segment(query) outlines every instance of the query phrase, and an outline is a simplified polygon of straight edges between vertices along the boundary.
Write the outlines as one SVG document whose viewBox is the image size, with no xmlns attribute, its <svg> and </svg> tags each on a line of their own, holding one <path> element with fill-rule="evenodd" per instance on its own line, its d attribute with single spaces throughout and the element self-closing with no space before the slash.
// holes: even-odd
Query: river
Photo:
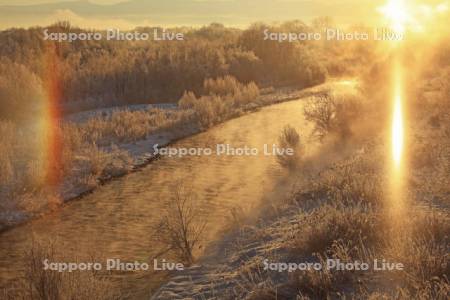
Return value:
<svg viewBox="0 0 450 300">
<path fill-rule="evenodd" d="M 170 146 L 175 148 L 206 147 L 214 148 L 216 144 L 229 144 L 233 147 L 254 147 L 260 150 L 257 156 L 212 155 L 205 156 L 164 157 L 136 172 L 101 186 L 92 193 L 79 200 L 68 203 L 52 213 L 6 232 L 0 236 L 0 286 L 6 286 L 23 277 L 24 263 L 24 253 L 29 250 L 32 240 L 53 240 L 64 253 L 67 260 L 92 256 L 107 258 L 117 258 L 123 261 L 147 261 L 162 248 L 152 236 L 155 224 L 160 220 L 165 203 L 177 185 L 184 184 L 194 191 L 196 199 L 202 203 L 203 216 L 208 222 L 205 233 L 206 241 L 202 248 L 207 248 L 207 244 L 221 237 L 223 229 L 233 220 L 230 216 L 230 209 L 238 207 L 249 213 L 257 209 L 268 194 L 272 191 L 279 180 L 286 176 L 287 172 L 279 165 L 275 156 L 263 155 L 263 144 L 276 144 L 283 127 L 288 124 L 296 128 L 303 138 L 310 131 L 303 117 L 303 100 L 296 100 L 266 107 L 259 111 L 228 121 L 205 132 L 182 140 Z M 166 273 L 140 272 L 124 272 L 110 275 L 117 288 L 126 291 L 132 299 L 147 298 L 165 279 Z"/>
</svg>

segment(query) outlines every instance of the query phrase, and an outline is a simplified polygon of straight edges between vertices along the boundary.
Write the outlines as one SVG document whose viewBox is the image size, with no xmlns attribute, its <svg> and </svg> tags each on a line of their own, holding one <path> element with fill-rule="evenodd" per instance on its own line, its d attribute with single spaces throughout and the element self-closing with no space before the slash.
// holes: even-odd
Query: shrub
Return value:
<svg viewBox="0 0 450 300">
<path fill-rule="evenodd" d="M 193 92 L 185 92 L 178 102 L 180 108 L 187 109 L 194 109 L 198 124 L 201 128 L 205 129 L 230 118 L 240 112 L 240 107 L 245 105 L 255 100 L 260 94 L 258 86 L 253 81 L 246 85 L 239 82 L 232 76 L 227 76 L 214 79 L 205 79 L 203 89 L 204 95 L 197 99 Z"/>
<path fill-rule="evenodd" d="M 304 111 L 305 119 L 313 123 L 314 124 L 313 135 L 322 141 L 325 136 L 331 134 L 337 135 L 344 140 L 348 138 L 352 135 L 352 126 L 356 123 L 357 119 L 361 117 L 363 109 L 363 103 L 360 96 L 354 95 L 347 95 L 346 97 L 327 94 L 323 94 L 318 96 L 309 98 L 305 106 Z"/>
<path fill-rule="evenodd" d="M 279 138 L 279 143 L 280 147 L 285 149 L 289 148 L 294 150 L 294 155 L 291 156 L 287 155 L 278 156 L 277 158 L 280 165 L 287 168 L 292 169 L 296 167 L 300 161 L 303 155 L 303 150 L 300 144 L 300 136 L 294 128 L 287 124 L 284 128 Z"/>
<path fill-rule="evenodd" d="M 204 94 L 212 96 L 215 95 L 225 97 L 231 97 L 234 102 L 236 106 L 244 105 L 250 102 L 255 100 L 260 94 L 258 87 L 253 81 L 246 85 L 241 83 L 231 76 L 226 76 L 222 78 L 221 77 L 214 79 L 206 79 L 204 83 Z"/>
<path fill-rule="evenodd" d="M 234 95 L 241 90 L 243 85 L 239 82 L 232 76 L 224 76 L 226 77 L 221 77 L 214 79 L 209 78 L 204 81 L 203 87 L 203 91 L 205 95 L 217 95 L 219 96 Z"/>
<path fill-rule="evenodd" d="M 322 96 L 313 97 L 308 100 L 305 105 L 304 112 L 306 120 L 310 121 L 314 123 L 314 129 L 313 134 L 319 137 L 319 139 L 323 139 L 327 133 L 329 133 L 332 129 L 332 120 L 335 115 L 335 109 L 336 105 L 334 99 L 328 95 L 320 95 Z"/>
<path fill-rule="evenodd" d="M 189 91 L 185 91 L 183 95 L 180 99 L 178 103 L 179 107 L 183 109 L 189 109 L 194 108 L 195 104 L 195 103 L 197 100 L 197 99 L 194 93 Z"/>
<path fill-rule="evenodd" d="M 230 98 L 213 95 L 214 96 L 203 96 L 197 100 L 194 106 L 194 109 L 196 113 L 197 120 L 201 128 L 208 128 L 225 120 L 231 117 L 234 111 L 232 101 Z"/>
<path fill-rule="evenodd" d="M 244 105 L 252 102 L 259 97 L 260 93 L 258 86 L 253 82 L 248 83 L 250 84 L 241 87 L 241 91 L 236 95 L 235 96 L 235 101 L 240 105 Z"/>
</svg>

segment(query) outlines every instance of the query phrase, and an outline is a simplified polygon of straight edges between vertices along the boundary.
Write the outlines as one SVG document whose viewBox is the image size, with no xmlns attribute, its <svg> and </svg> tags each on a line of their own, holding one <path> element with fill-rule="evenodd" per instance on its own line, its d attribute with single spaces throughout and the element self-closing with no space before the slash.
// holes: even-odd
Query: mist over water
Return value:
<svg viewBox="0 0 450 300">
<path fill-rule="evenodd" d="M 170 147 L 214 147 L 218 144 L 229 144 L 235 147 L 254 147 L 260 150 L 258 156 L 230 156 L 224 155 L 172 157 L 163 157 L 139 171 L 100 187 L 93 193 L 80 200 L 69 203 L 60 209 L 32 222 L 9 231 L 0 236 L 0 272 L 8 276 L 2 277 L 0 284 L 5 285 L 22 276 L 24 255 L 29 248 L 34 233 L 36 240 L 55 240 L 64 247 L 65 257 L 86 258 L 91 256 L 120 259 L 124 261 L 142 261 L 152 263 L 148 260 L 162 249 L 152 237 L 154 225 L 159 221 L 166 202 L 173 192 L 175 185 L 183 184 L 194 192 L 196 201 L 203 203 L 202 214 L 208 221 L 205 237 L 209 242 L 219 239 L 221 231 L 231 222 L 231 209 L 238 207 L 249 213 L 256 211 L 262 199 L 275 188 L 278 180 L 284 176 L 286 171 L 280 167 L 275 156 L 263 155 L 263 144 L 277 144 L 280 133 L 285 125 L 289 124 L 297 129 L 301 136 L 307 136 L 308 130 L 303 117 L 303 105 L 301 100 L 267 107 L 256 113 L 250 114 L 215 127 L 207 132 L 183 140 Z M 157 286 L 162 274 L 154 274 L 148 278 L 150 271 L 140 275 L 130 272 L 114 276 L 118 282 L 125 280 L 131 285 L 127 290 L 144 294 L 150 285 Z M 207 247 L 209 243 L 203 243 L 200 252 Z"/>
</svg>

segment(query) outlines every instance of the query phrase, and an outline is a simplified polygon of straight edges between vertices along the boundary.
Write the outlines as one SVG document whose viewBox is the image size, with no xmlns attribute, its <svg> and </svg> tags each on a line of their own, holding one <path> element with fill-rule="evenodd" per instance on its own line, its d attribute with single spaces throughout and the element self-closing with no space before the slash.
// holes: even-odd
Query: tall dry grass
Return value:
<svg viewBox="0 0 450 300">
<path fill-rule="evenodd" d="M 185 111 L 168 111 L 161 109 L 152 109 L 145 111 L 114 111 L 110 117 L 103 118 L 99 117 L 88 120 L 85 124 L 78 126 L 80 133 L 87 141 L 101 145 L 108 145 L 112 143 L 126 143 L 135 142 L 139 140 L 145 139 L 148 135 L 157 133 L 164 130 L 173 129 L 177 127 L 186 126 L 190 118 L 190 113 Z"/>
<path fill-rule="evenodd" d="M 2 186 L 4 188 L 11 184 L 14 177 L 14 170 L 12 162 L 12 158 L 14 154 L 14 147 L 13 147 L 16 143 L 16 137 L 14 133 L 15 132 L 14 127 L 15 129 L 14 123 L 5 121 L 6 122 L 0 122 L 0 135 L 4 142 L 0 143 L 0 183 Z"/>
<path fill-rule="evenodd" d="M 291 232 L 285 244 L 289 253 L 283 261 L 318 261 L 323 263 L 329 258 L 338 258 L 343 262 L 364 261 L 372 264 L 375 258 L 404 264 L 404 270 L 392 272 L 384 271 L 380 280 L 379 273 L 371 272 L 326 270 L 322 271 L 300 272 L 293 274 L 286 283 L 285 279 L 264 295 L 271 299 L 280 294 L 281 290 L 287 291 L 287 298 L 308 299 L 350 298 L 361 299 L 446 299 L 450 290 L 448 276 L 450 269 L 448 257 L 450 241 L 449 218 L 444 208 L 427 209 L 423 204 L 427 202 L 424 197 L 442 196 L 442 180 L 431 180 L 426 187 L 412 183 L 405 192 L 406 199 L 402 215 L 392 216 L 388 193 L 389 186 L 382 162 L 386 160 L 384 146 L 372 144 L 364 146 L 364 151 L 319 173 L 310 180 L 305 182 L 294 195 L 290 210 L 298 209 L 299 213 L 289 227 Z M 437 163 L 422 163 L 419 171 L 427 173 L 432 170 L 437 175 L 436 171 L 447 167 L 442 162 L 441 155 L 435 155 L 428 159 Z M 439 141 L 440 146 L 448 142 L 444 134 Z M 407 175 L 409 181 L 417 175 L 412 172 Z M 425 139 L 431 141 L 431 136 Z M 448 178 L 447 174 L 441 178 Z"/>
<path fill-rule="evenodd" d="M 343 241 L 347 244 L 353 247 L 357 247 L 362 246 L 367 247 L 376 245 L 380 246 L 382 242 L 382 237 L 383 223 L 374 211 L 364 206 L 344 207 L 326 205 L 320 207 L 304 217 L 301 224 L 299 224 L 300 230 L 296 233 L 292 243 L 292 252 L 299 256 L 307 256 L 315 253 L 328 254 L 336 242 Z"/>
<path fill-rule="evenodd" d="M 90 299 L 97 300 L 122 299 L 122 295 L 112 289 L 113 284 L 102 276 L 101 271 L 90 270 L 67 272 L 60 272 L 53 270 L 46 270 L 44 267 L 44 261 L 53 262 L 66 262 L 81 263 L 87 261 L 66 257 L 63 250 L 57 247 L 57 243 L 53 241 L 39 242 L 33 240 L 32 244 L 26 253 L 25 266 L 25 275 L 24 280 L 15 284 L 17 289 L 3 290 L 3 299 L 11 300 L 16 299 L 45 300 L 81 300 Z M 90 261 L 96 262 L 99 260 L 92 257 Z"/>
</svg>

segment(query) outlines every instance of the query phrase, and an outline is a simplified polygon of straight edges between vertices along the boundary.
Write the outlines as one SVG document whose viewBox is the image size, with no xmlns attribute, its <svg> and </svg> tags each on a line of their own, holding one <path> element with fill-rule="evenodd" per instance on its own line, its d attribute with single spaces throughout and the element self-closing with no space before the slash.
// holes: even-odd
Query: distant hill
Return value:
<svg viewBox="0 0 450 300">
<path fill-rule="evenodd" d="M 288 1 L 266 0 L 247 0 L 231 1 L 211 0 L 207 1 L 187 0 L 134 0 L 108 5 L 101 5 L 82 0 L 84 1 L 74 1 L 54 3 L 25 5 L 0 5 L 0 27 L 40 25 L 49 25 L 44 22 L 50 20 L 55 21 L 65 15 L 70 22 L 77 18 L 80 23 L 85 18 L 112 19 L 124 20 L 135 25 L 140 25 L 145 22 L 155 25 L 172 25 L 176 24 L 191 25 L 207 24 L 213 22 L 219 22 L 229 25 L 245 25 L 257 21 L 282 21 L 290 19 L 301 19 L 306 21 L 313 17 L 328 15 L 333 16 L 336 20 L 346 22 L 358 22 L 363 20 L 367 21 L 368 17 L 378 4 L 373 1 L 361 0 L 357 6 L 354 0 L 349 0 L 333 2 L 321 0 L 317 1 Z"/>
</svg>

